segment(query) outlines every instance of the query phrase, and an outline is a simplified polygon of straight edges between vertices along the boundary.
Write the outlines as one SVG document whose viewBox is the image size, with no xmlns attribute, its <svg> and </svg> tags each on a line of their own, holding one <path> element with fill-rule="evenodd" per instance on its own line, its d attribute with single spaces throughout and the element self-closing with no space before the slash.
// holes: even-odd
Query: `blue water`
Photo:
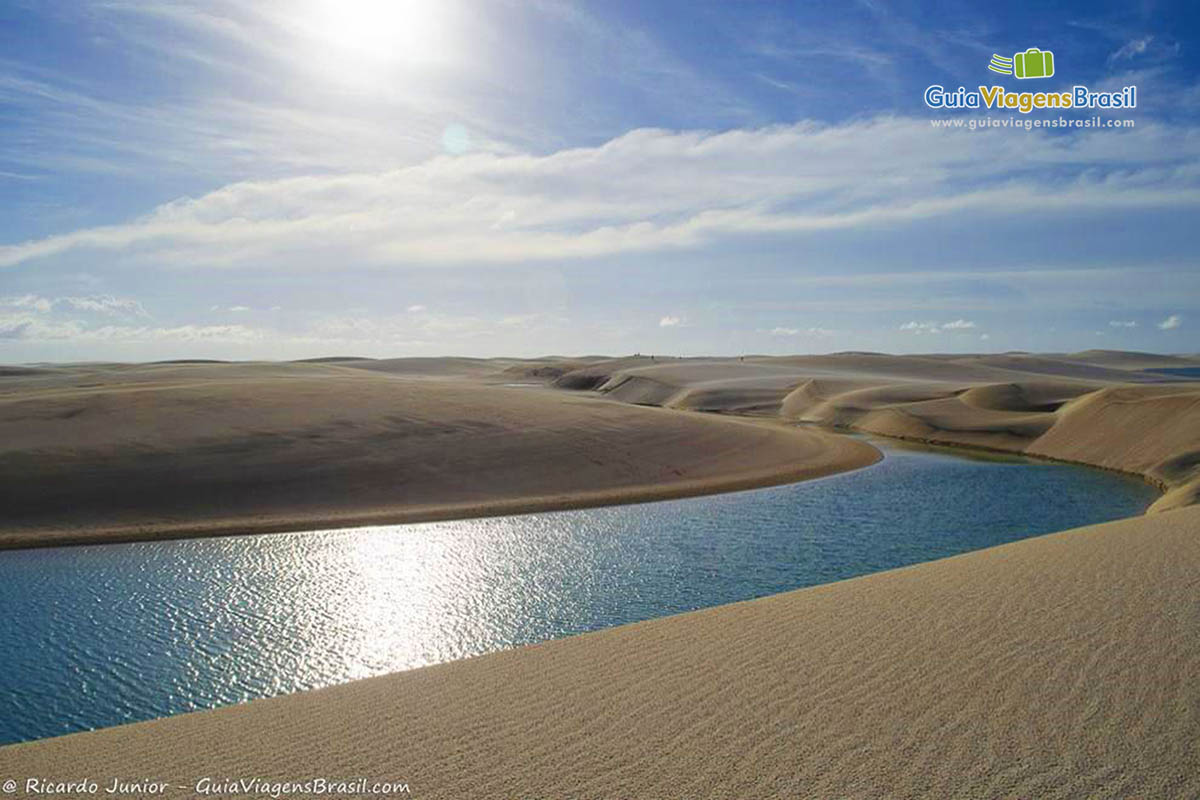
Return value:
<svg viewBox="0 0 1200 800">
<path fill-rule="evenodd" d="M 791 486 L 658 503 L 455 522 L 262 536 L 0 552 L 0 743 L 39 738 L 306 689 L 860 575 L 1076 526 L 1141 513 L 1156 494 L 1141 482 L 1090 469 L 1006 459 L 985 459 L 887 446 L 885 461 L 863 470 Z"/>
<path fill-rule="evenodd" d="M 1200 378 L 1200 367 L 1177 367 L 1175 368 L 1162 368 L 1145 370 L 1146 372 L 1159 374 L 1176 377 L 1191 378 Z"/>
</svg>

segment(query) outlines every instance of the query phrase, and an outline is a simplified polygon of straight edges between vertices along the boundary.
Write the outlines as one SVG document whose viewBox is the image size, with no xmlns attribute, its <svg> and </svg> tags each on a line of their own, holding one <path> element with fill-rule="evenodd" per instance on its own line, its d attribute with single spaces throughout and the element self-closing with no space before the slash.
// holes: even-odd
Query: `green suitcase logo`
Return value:
<svg viewBox="0 0 1200 800">
<path fill-rule="evenodd" d="M 989 70 L 1002 74 L 1012 75 L 1019 79 L 1047 78 L 1054 75 L 1054 56 L 1052 51 L 1030 48 L 1024 52 L 1019 52 L 1010 58 L 994 54 L 988 66 Z"/>
<path fill-rule="evenodd" d="M 1054 75 L 1054 59 L 1052 51 L 1042 51 L 1037 48 L 1030 48 L 1023 53 L 1014 54 L 1014 75 L 1019 79 L 1046 78 Z"/>
</svg>

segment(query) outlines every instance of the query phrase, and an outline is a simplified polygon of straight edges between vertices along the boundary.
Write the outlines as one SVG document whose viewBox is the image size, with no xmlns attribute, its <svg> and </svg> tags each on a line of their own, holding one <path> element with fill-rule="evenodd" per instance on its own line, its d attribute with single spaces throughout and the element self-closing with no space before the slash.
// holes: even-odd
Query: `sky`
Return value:
<svg viewBox="0 0 1200 800">
<path fill-rule="evenodd" d="M 1076 351 L 1094 348 L 1200 353 L 1200 54 L 1200 11 L 1193 2 L 888 3 L 878 0 L 838 3 L 509 0 L 177 0 L 0 0 L 0 362 L 362 356 L 811 353 L 856 350 L 896 352 Z M 1137 108 L 1091 110 L 931 109 L 924 100 L 930 85 L 1049 92 L 1137 88 Z M 1028 80 L 988 71 L 992 54 L 1010 57 L 1033 47 L 1054 53 L 1055 76 Z M 1094 122 L 1090 127 L 1040 126 L 1041 121 Z"/>
</svg>

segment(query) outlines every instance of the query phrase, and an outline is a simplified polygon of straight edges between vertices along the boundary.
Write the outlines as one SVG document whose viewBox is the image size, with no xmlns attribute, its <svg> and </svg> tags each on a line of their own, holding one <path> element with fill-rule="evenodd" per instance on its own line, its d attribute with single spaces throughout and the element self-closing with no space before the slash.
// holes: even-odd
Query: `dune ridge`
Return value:
<svg viewBox="0 0 1200 800">
<path fill-rule="evenodd" d="M 823 433 L 653 408 L 634 408 L 606 399 L 536 388 L 504 386 L 508 361 L 488 366 L 491 383 L 478 380 L 479 360 L 399 360 L 359 366 L 358 362 L 215 364 L 85 365 L 0 381 L 0 504 L 5 512 L 0 548 L 269 532 L 444 519 L 633 502 L 755 487 L 815 477 L 871 463 L 880 456 L 868 445 Z"/>
<path fill-rule="evenodd" d="M 981 448 L 1084 464 L 1138 475 L 1165 491 L 1150 512 L 1185 506 L 1200 498 L 1200 382 L 1151 370 L 1192 368 L 1200 358 L 1090 350 L 1068 356 L 1035 354 L 894 356 L 876 353 L 741 358 L 597 357 L 523 359 L 330 357 L 300 362 L 163 362 L 152 364 L 40 365 L 6 369 L 0 376 L 0 493 L 7 511 L 0 547 L 276 531 L 429 520 L 649 500 L 796 480 L 870 463 L 870 447 L 819 433 L 748 427 L 744 419 L 858 431 L 933 444 Z"/>
<path fill-rule="evenodd" d="M 869 353 L 730 359 L 694 359 L 649 363 L 624 360 L 592 363 L 577 373 L 567 373 L 555 383 L 563 388 L 588 385 L 601 394 L 629 403 L 782 419 L 933 444 L 997 450 L 1114 470 L 1140 476 L 1165 492 L 1149 511 L 1154 513 L 1194 503 L 1200 495 L 1200 381 L 1152 371 L 1161 368 L 1186 369 L 1200 366 L 1200 358 L 1106 351 L 1064 355 L 1027 354 L 893 356 Z"/>
</svg>

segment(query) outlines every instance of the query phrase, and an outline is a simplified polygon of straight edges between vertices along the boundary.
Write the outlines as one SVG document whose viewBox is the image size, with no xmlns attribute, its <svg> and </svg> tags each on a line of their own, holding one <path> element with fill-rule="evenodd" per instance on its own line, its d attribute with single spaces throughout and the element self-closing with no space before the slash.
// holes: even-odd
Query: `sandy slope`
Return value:
<svg viewBox="0 0 1200 800">
<path fill-rule="evenodd" d="M 187 787 L 203 776 L 297 779 L 317 775 L 407 779 L 415 797 L 855 797 L 1197 797 L 1200 786 L 1200 508 L 1190 508 L 1018 542 L 945 560 L 767 598 L 273 700 L 0 749 L 0 774 L 158 776 Z"/>
<path fill-rule="evenodd" d="M 325 359 L 304 363 L 199 363 L 43 365 L 6 369 L 0 376 L 0 499 L 6 512 L 0 546 L 54 541 L 260 531 L 450 517 L 663 497 L 812 476 L 865 463 L 867 449 L 813 432 L 787 434 L 698 414 L 685 415 L 631 405 L 738 414 L 848 428 L 916 440 L 1009 450 L 1139 473 L 1169 490 L 1153 511 L 1188 505 L 1200 495 L 1200 384 L 1143 370 L 1192 362 L 1191 358 L 1099 351 L 1065 356 L 1024 354 L 896 356 L 871 353 L 729 359 L 660 357 L 507 359 Z M 530 389 L 529 384 L 552 384 L 562 391 Z"/>
<path fill-rule="evenodd" d="M 346 363 L 98 365 L 59 368 L 0 379 L 0 547 L 265 531 L 469 516 L 663 498 L 797 480 L 863 465 L 878 458 L 874 448 L 827 434 L 626 405 L 558 391 L 508 388 L 472 379 L 462 373 L 502 374 L 512 361 L 484 368 L 477 362 L 443 364 L 407 360 L 347 368 Z"/>
<path fill-rule="evenodd" d="M 1188 367 L 1200 367 L 1200 357 L 1194 355 L 1188 356 L 1165 355 L 1141 352 L 1104 350 L 1090 350 L 1066 356 L 1072 360 L 1096 365 L 1129 370 L 1143 370 L 1159 368 Z"/>
<path fill-rule="evenodd" d="M 701 359 L 653 363 L 627 361 L 595 362 L 556 381 L 561 387 L 592 386 L 606 396 L 631 403 L 789 419 L 926 442 L 1005 450 L 1094 465 L 1141 475 L 1169 491 L 1151 508 L 1155 512 L 1190 504 L 1200 497 L 1200 382 L 1144 370 L 1200 366 L 1200 359 L 1103 350 L 1070 355 L 1033 354 L 892 356 L 867 352 L 775 358 Z"/>
</svg>

